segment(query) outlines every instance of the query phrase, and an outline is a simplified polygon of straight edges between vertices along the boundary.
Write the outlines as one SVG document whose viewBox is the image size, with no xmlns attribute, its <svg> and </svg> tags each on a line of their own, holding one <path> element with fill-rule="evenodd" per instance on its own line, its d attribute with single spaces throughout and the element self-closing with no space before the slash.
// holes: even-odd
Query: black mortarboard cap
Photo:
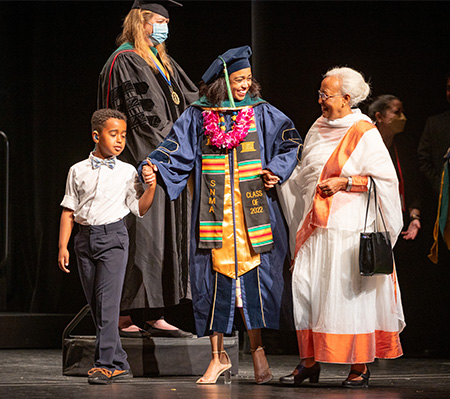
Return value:
<svg viewBox="0 0 450 399">
<path fill-rule="evenodd" d="M 225 61 L 227 68 L 228 74 L 232 73 L 251 66 L 249 60 L 252 53 L 250 46 L 244 46 L 242 47 L 230 49 L 217 58 L 216 58 L 203 75 L 202 79 L 207 85 L 216 79 L 221 76 L 224 68 L 223 61 Z"/>
<path fill-rule="evenodd" d="M 169 14 L 167 8 L 171 6 L 177 6 L 182 7 L 181 3 L 171 0 L 150 1 L 140 0 L 135 0 L 133 4 L 132 9 L 141 9 L 150 11 L 161 15 L 166 18 L 169 18 Z"/>
</svg>

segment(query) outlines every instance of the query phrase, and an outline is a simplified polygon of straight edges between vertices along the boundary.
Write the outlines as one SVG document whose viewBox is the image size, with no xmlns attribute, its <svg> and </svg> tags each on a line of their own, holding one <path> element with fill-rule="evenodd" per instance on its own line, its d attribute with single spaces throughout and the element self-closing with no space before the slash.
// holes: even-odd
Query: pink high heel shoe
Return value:
<svg viewBox="0 0 450 399">
<path fill-rule="evenodd" d="M 218 379 L 221 374 L 224 374 L 224 383 L 227 384 L 231 383 L 231 368 L 232 366 L 231 361 L 226 351 L 213 351 L 212 354 L 225 354 L 225 355 L 227 359 L 227 363 L 222 366 L 224 367 L 220 369 L 213 378 L 209 379 L 207 379 L 203 376 L 196 381 L 197 384 L 216 384 L 216 383 Z"/>
</svg>

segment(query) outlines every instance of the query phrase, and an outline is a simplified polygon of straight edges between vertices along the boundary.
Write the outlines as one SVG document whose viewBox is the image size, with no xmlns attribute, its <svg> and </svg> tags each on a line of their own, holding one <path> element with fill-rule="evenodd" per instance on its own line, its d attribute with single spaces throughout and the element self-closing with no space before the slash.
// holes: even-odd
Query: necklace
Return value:
<svg viewBox="0 0 450 399">
<path fill-rule="evenodd" d="M 231 149 L 235 148 L 244 140 L 247 135 L 253 120 L 254 115 L 254 111 L 252 107 L 245 107 L 238 112 L 234 110 L 231 118 L 232 120 L 232 127 L 230 131 L 226 132 L 225 119 L 223 113 L 215 111 L 204 111 L 202 114 L 204 119 L 203 126 L 205 131 L 205 135 L 209 137 L 211 144 L 219 148 L 226 148 Z"/>
<path fill-rule="evenodd" d="M 166 71 L 165 69 L 158 59 L 153 53 L 150 49 L 149 53 L 156 67 L 159 71 L 162 76 L 165 80 L 169 87 L 169 88 L 171 95 L 172 101 L 176 104 L 174 105 L 179 105 L 180 103 L 180 99 L 177 93 L 173 89 L 169 74 L 166 75 Z"/>
</svg>

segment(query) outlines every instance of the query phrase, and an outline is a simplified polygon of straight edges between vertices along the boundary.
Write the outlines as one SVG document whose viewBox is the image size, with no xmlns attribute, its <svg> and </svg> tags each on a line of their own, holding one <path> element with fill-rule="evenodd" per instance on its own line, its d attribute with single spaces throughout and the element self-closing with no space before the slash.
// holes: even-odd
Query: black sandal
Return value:
<svg viewBox="0 0 450 399">
<path fill-rule="evenodd" d="M 346 380 L 342 382 L 342 386 L 348 388 L 368 388 L 369 383 L 370 373 L 369 369 L 366 365 L 366 372 L 364 373 L 357 370 L 351 369 L 349 375 Z M 352 375 L 353 374 L 362 377 L 362 379 L 361 380 L 357 380 L 349 379 L 350 375 Z"/>
</svg>

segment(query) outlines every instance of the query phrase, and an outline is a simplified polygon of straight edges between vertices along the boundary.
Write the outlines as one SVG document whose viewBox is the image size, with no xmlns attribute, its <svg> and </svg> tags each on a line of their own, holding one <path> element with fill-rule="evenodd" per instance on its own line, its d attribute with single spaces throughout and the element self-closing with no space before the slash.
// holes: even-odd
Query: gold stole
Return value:
<svg viewBox="0 0 450 399">
<path fill-rule="evenodd" d="M 260 264 L 260 254 L 255 253 L 252 247 L 247 230 L 242 203 L 241 194 L 239 187 L 239 173 L 238 169 L 236 149 L 233 149 L 234 153 L 234 193 L 231 192 L 231 188 L 229 164 L 229 155 L 225 156 L 225 176 L 224 199 L 223 226 L 223 243 L 222 248 L 216 248 L 212 249 L 212 257 L 213 269 L 222 274 L 235 279 L 256 267 Z M 233 221 L 232 196 L 234 194 L 235 208 L 236 236 L 235 236 L 237 248 L 236 249 L 238 268 L 238 272 L 236 277 L 234 236 Z"/>
</svg>

